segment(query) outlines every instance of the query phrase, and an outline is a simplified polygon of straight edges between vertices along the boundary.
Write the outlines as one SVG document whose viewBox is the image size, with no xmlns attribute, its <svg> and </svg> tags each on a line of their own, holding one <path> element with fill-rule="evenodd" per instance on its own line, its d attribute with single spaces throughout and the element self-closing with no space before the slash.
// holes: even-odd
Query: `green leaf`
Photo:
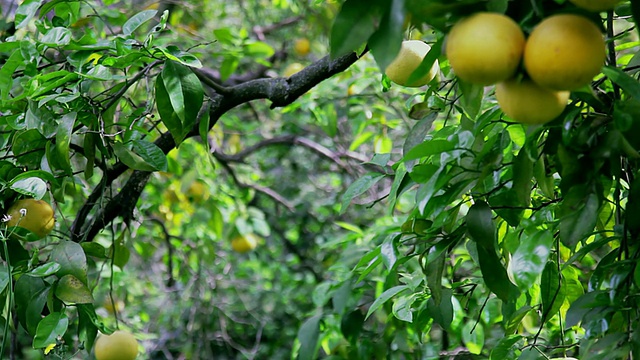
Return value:
<svg viewBox="0 0 640 360">
<path fill-rule="evenodd" d="M 637 100 L 640 100 L 640 84 L 637 80 L 626 73 L 622 70 L 616 67 L 610 66 L 605 66 L 602 70 L 603 74 L 609 78 L 613 82 L 620 86 L 628 95 Z"/>
<path fill-rule="evenodd" d="M 413 293 L 411 294 L 402 296 L 395 300 L 392 307 L 392 314 L 398 319 L 409 323 L 413 322 L 413 317 L 412 306 L 416 299 L 417 294 Z"/>
<path fill-rule="evenodd" d="M 469 236 L 481 247 L 490 250 L 489 252 L 495 252 L 496 236 L 497 236 L 495 226 L 492 219 L 492 210 L 486 202 L 480 200 L 470 207 L 465 219 Z"/>
<path fill-rule="evenodd" d="M 434 112 L 428 115 L 424 118 L 416 123 L 410 131 L 403 145 L 403 155 L 407 155 L 410 150 L 423 143 L 429 131 L 432 127 L 434 122 L 437 117 L 437 113 Z M 416 161 L 409 160 L 405 161 L 406 170 L 411 172 Z"/>
<path fill-rule="evenodd" d="M 548 320 L 556 314 L 562 305 L 565 295 L 563 287 L 563 282 L 558 267 L 554 260 L 550 260 L 546 265 L 542 273 L 541 280 L 541 289 L 542 311 L 543 321 Z"/>
<path fill-rule="evenodd" d="M 102 330 L 105 326 L 100 322 L 92 304 L 79 304 L 77 305 L 79 321 L 78 322 L 78 335 L 79 341 L 84 343 L 85 348 L 89 349 L 93 348 L 93 345 L 97 336 L 99 326 Z"/>
<path fill-rule="evenodd" d="M 55 146 L 57 155 L 57 159 L 53 163 L 57 165 L 69 176 L 72 172 L 70 161 L 70 145 L 73 129 L 77 116 L 77 112 L 71 112 L 64 115 L 59 121 L 56 136 L 56 142 Z"/>
<path fill-rule="evenodd" d="M 370 3 L 359 0 L 347 0 L 343 5 L 335 20 L 331 30 L 330 43 L 330 53 L 332 58 L 336 58 L 350 52 L 354 51 L 365 43 L 375 31 L 375 18 L 374 14 L 377 9 Z"/>
<path fill-rule="evenodd" d="M 123 269 L 128 262 L 130 257 L 130 251 L 126 245 L 125 240 L 125 234 L 123 231 L 115 240 L 112 246 L 113 250 L 113 257 L 114 265 L 118 266 L 119 268 Z"/>
<path fill-rule="evenodd" d="M 462 108 L 466 114 L 471 120 L 476 120 L 480 112 L 482 101 L 484 94 L 484 87 L 480 85 L 471 84 L 464 81 L 458 78 L 458 85 L 461 92 L 462 96 L 459 103 Z"/>
<path fill-rule="evenodd" d="M 481 353 L 484 346 L 485 338 L 484 332 L 484 328 L 482 324 L 475 321 L 467 321 L 461 330 L 463 343 L 469 351 L 471 353 L 477 355 Z"/>
<path fill-rule="evenodd" d="M 55 312 L 46 316 L 38 325 L 35 336 L 33 340 L 33 348 L 39 349 L 40 348 L 45 348 L 51 344 L 56 344 L 58 338 L 63 336 L 66 332 L 69 324 L 69 320 L 65 313 Z"/>
<path fill-rule="evenodd" d="M 370 37 L 368 43 L 372 54 L 382 72 L 384 72 L 387 67 L 396 57 L 400 49 L 403 38 L 403 28 L 405 17 L 404 0 L 390 0 L 388 10 L 387 8 L 378 28 Z"/>
<path fill-rule="evenodd" d="M 153 165 L 146 162 L 144 158 L 129 149 L 123 144 L 119 142 L 115 142 L 111 145 L 117 158 L 123 163 L 130 168 L 136 170 L 153 172 L 154 171 L 160 170 Z"/>
<path fill-rule="evenodd" d="M 628 227 L 629 231 L 635 234 L 640 232 L 640 178 L 636 177 L 632 183 L 629 192 L 628 201 L 626 205 L 625 212 L 625 225 Z"/>
<path fill-rule="evenodd" d="M 70 241 L 63 241 L 56 245 L 55 245 L 51 253 L 51 261 L 58 263 L 61 267 L 57 274 L 60 278 L 66 275 L 72 275 L 74 276 L 85 284 L 87 284 L 87 271 L 88 267 L 86 257 L 83 249 L 80 244 Z"/>
<path fill-rule="evenodd" d="M 26 27 L 31 20 L 36 14 L 43 0 L 24 0 L 20 5 L 16 11 L 14 20 L 16 29 L 20 29 Z"/>
<path fill-rule="evenodd" d="M 555 199 L 555 193 L 554 182 L 553 177 L 547 176 L 545 166 L 545 156 L 540 156 L 534 165 L 533 173 L 536 180 L 539 188 L 542 193 L 545 196 L 550 199 Z"/>
<path fill-rule="evenodd" d="M 432 298 L 436 306 L 440 305 L 442 298 L 442 292 L 443 288 L 442 283 L 442 278 L 444 271 L 445 262 L 446 258 L 446 252 L 442 252 L 433 260 L 428 262 L 426 267 L 427 279 L 427 283 L 430 290 Z M 436 252 L 436 247 L 432 247 L 431 252 Z"/>
<path fill-rule="evenodd" d="M 252 41 L 245 44 L 245 53 L 251 56 L 266 58 L 271 57 L 276 51 L 268 44 L 264 42 L 260 41 Z"/>
<path fill-rule="evenodd" d="M 322 314 L 318 314 L 306 320 L 299 329 L 297 337 L 300 343 L 300 347 L 298 355 L 298 360 L 315 360 L 318 350 L 318 341 L 320 333 L 320 322 L 322 318 Z"/>
<path fill-rule="evenodd" d="M 513 168 L 513 182 L 512 189 L 516 196 L 518 206 L 525 207 L 529 206 L 531 201 L 531 180 L 533 176 L 533 162 L 523 147 L 519 152 L 514 161 Z"/>
<path fill-rule="evenodd" d="M 40 39 L 39 43 L 49 46 L 53 47 L 57 47 L 67 45 L 71 42 L 72 34 L 70 30 L 66 28 L 62 27 L 55 27 L 47 31 L 45 35 Z"/>
<path fill-rule="evenodd" d="M 342 317 L 340 328 L 341 332 L 346 339 L 351 342 L 355 341 L 358 339 L 364 325 L 365 317 L 361 310 L 357 308 L 357 309 L 351 311 Z"/>
<path fill-rule="evenodd" d="M 134 152 L 138 155 L 143 159 L 145 163 L 151 165 L 155 170 L 160 171 L 167 171 L 168 165 L 167 159 L 165 154 L 158 146 L 153 143 L 143 140 L 133 140 L 132 143 Z"/>
<path fill-rule="evenodd" d="M 46 277 L 55 274 L 61 267 L 60 265 L 54 262 L 49 262 L 37 267 L 29 272 L 28 274 L 29 276 L 38 277 Z"/>
<path fill-rule="evenodd" d="M 77 304 L 84 304 L 93 303 L 94 300 L 90 289 L 81 281 L 73 275 L 65 275 L 60 279 L 56 285 L 55 292 L 56 297 L 68 305 Z"/>
<path fill-rule="evenodd" d="M 520 290 L 525 291 L 533 285 L 544 269 L 550 254 L 554 238 L 550 231 L 546 230 L 540 230 L 531 235 L 524 233 L 521 238 L 520 244 L 509 262 L 508 269 L 511 276 Z"/>
<path fill-rule="evenodd" d="M 447 151 L 453 150 L 456 146 L 451 142 L 446 140 L 436 139 L 434 140 L 427 140 L 416 146 L 412 148 L 409 152 L 405 154 L 401 161 L 406 162 L 412 160 L 418 159 L 429 156 L 434 155 L 440 154 Z"/>
<path fill-rule="evenodd" d="M 513 334 L 518 328 L 522 320 L 530 311 L 533 311 L 533 307 L 527 305 L 512 313 L 505 325 L 505 334 Z"/>
<path fill-rule="evenodd" d="M 594 231 L 598 218 L 598 214 L 599 202 L 596 194 L 590 193 L 584 198 L 584 202 L 580 204 L 567 204 L 566 207 L 563 200 L 563 207 L 570 209 L 564 209 L 569 214 L 560 219 L 560 238 L 564 245 L 571 249 L 575 249 L 576 244 L 584 239 Z"/>
<path fill-rule="evenodd" d="M 38 325 L 42 319 L 42 312 L 46 304 L 51 288 L 49 285 L 32 296 L 27 304 L 25 315 L 26 317 L 26 328 L 30 335 L 36 334 Z"/>
<path fill-rule="evenodd" d="M 102 259 L 106 259 L 110 257 L 106 254 L 106 249 L 101 245 L 95 242 L 82 242 L 81 245 L 86 255 L 96 257 Z"/>
<path fill-rule="evenodd" d="M 599 308 L 610 306 L 611 302 L 609 299 L 609 291 L 601 290 L 586 293 L 572 303 L 566 315 L 565 327 L 568 328 L 575 326 L 583 320 L 586 315 Z"/>
<path fill-rule="evenodd" d="M 401 236 L 401 234 L 394 234 L 389 234 L 380 247 L 380 255 L 386 268 L 390 270 L 393 268 L 398 258 L 398 254 L 397 243 Z"/>
<path fill-rule="evenodd" d="M 453 311 L 452 298 L 453 294 L 451 289 L 447 288 L 442 288 L 442 301 L 437 306 L 431 297 L 427 302 L 427 309 L 430 315 L 434 320 L 438 324 L 444 329 L 450 329 L 451 324 L 453 320 Z"/>
<path fill-rule="evenodd" d="M 134 15 L 126 21 L 122 27 L 122 31 L 123 35 L 128 36 L 130 35 L 138 28 L 144 23 L 152 19 L 157 14 L 157 10 L 144 10 Z"/>
<path fill-rule="evenodd" d="M 478 246 L 477 249 L 480 268 L 486 286 L 502 300 L 506 302 L 517 295 L 518 291 L 517 287 L 510 282 L 507 272 L 493 248 L 488 249 L 482 246 Z"/>
<path fill-rule="evenodd" d="M 158 77 L 156 83 L 156 99 L 158 111 L 162 121 L 172 134 L 176 144 L 180 144 L 184 139 L 195 127 L 198 113 L 203 104 L 204 92 L 201 83 L 195 74 L 187 67 L 179 63 L 172 61 L 167 61 L 162 73 Z"/>
<path fill-rule="evenodd" d="M 367 313 L 364 319 L 368 319 L 370 315 L 374 312 L 390 299 L 394 296 L 408 289 L 408 285 L 399 285 L 388 289 L 383 292 L 372 304 L 369 308 Z"/>
<path fill-rule="evenodd" d="M 362 177 L 352 183 L 347 189 L 341 198 L 341 205 L 340 214 L 344 214 L 353 198 L 354 198 L 362 194 L 368 190 L 379 181 L 384 177 L 384 174 L 374 173 L 368 173 Z"/>
<path fill-rule="evenodd" d="M 45 283 L 43 279 L 29 276 L 22 276 L 17 279 L 14 288 L 14 299 L 16 306 L 17 317 L 24 328 L 29 332 L 29 328 L 27 324 L 27 314 L 32 314 L 34 311 L 27 312 L 27 308 L 32 304 L 34 298 L 38 298 L 38 294 L 40 294 L 44 291 L 48 291 L 49 287 Z M 40 309 L 36 310 L 35 315 L 40 319 L 40 313 L 46 302 L 46 295 L 41 303 Z M 35 326 L 33 330 L 35 331 Z"/>
<path fill-rule="evenodd" d="M 15 191 L 24 195 L 38 199 L 42 199 L 47 192 L 48 188 L 46 183 L 41 179 L 37 177 L 29 177 L 27 178 L 23 178 L 11 183 L 10 188 Z"/>
<path fill-rule="evenodd" d="M 490 355 L 489 360 L 505 360 L 516 359 L 516 355 L 517 347 L 515 346 L 517 342 L 523 339 L 523 335 L 515 334 L 513 335 L 509 335 L 501 338 L 491 351 Z"/>
</svg>

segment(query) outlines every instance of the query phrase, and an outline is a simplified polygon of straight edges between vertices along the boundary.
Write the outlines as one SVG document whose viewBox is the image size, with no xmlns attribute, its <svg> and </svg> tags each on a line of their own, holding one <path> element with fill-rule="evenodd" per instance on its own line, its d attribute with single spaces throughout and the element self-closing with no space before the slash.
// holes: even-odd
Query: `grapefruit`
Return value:
<svg viewBox="0 0 640 360">
<path fill-rule="evenodd" d="M 411 75 L 420 65 L 431 48 L 429 45 L 419 40 L 407 40 L 402 42 L 401 49 L 393 61 L 385 68 L 385 73 L 391 81 L 402 86 L 413 87 L 419 87 L 427 84 L 435 77 L 439 69 L 437 59 L 428 72 L 414 81 L 409 82 Z"/>
<path fill-rule="evenodd" d="M 49 234 L 53 229 L 55 224 L 54 212 L 52 207 L 46 202 L 42 200 L 37 200 L 28 198 L 30 199 L 21 199 L 11 205 L 7 212 L 11 219 L 7 223 L 8 227 L 18 226 L 28 230 L 36 235 L 40 238 L 42 238 Z"/>
<path fill-rule="evenodd" d="M 555 90 L 574 90 L 589 84 L 594 76 L 598 74 L 604 64 L 606 55 L 604 38 L 596 24 L 582 16 L 571 14 L 558 14 L 545 19 L 535 27 L 526 43 L 524 55 L 524 66 L 530 78 L 540 86 Z"/>
<path fill-rule="evenodd" d="M 543 124 L 554 119 L 562 113 L 567 104 L 569 98 L 570 92 L 566 91 L 555 91 L 543 88 L 531 81 L 527 79 L 520 81 L 515 79 L 511 79 L 496 85 L 495 93 L 498 103 L 505 114 L 514 120 L 528 125 Z"/>
<path fill-rule="evenodd" d="M 455 74 L 462 80 L 473 84 L 484 85 L 491 85 L 511 78 L 516 72 L 521 60 L 525 44 L 525 36 L 517 23 L 505 15 L 495 13 L 481 12 L 462 19 L 455 24 L 447 36 L 445 50 L 451 66 Z"/>
</svg>

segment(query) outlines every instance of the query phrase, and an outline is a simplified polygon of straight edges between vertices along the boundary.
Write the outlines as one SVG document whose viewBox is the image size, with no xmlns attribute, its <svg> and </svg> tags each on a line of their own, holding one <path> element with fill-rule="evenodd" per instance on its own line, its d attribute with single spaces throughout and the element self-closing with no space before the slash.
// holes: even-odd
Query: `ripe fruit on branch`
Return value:
<svg viewBox="0 0 640 360">
<path fill-rule="evenodd" d="M 256 248 L 258 241 L 258 237 L 253 234 L 248 234 L 246 235 L 240 235 L 234 238 L 231 243 L 231 246 L 233 250 L 239 253 L 245 253 L 251 251 Z"/>
<path fill-rule="evenodd" d="M 119 330 L 110 335 L 100 335 L 95 343 L 94 352 L 96 360 L 132 360 L 136 359 L 138 352 L 138 342 L 132 334 L 126 331 Z"/>
<path fill-rule="evenodd" d="M 599 12 L 609 10 L 614 8 L 616 4 L 620 3 L 620 0 L 568 0 L 573 3 L 577 6 L 584 9 L 594 12 Z"/>
<path fill-rule="evenodd" d="M 308 39 L 304 38 L 299 38 L 301 39 L 297 39 L 294 43 L 294 51 L 297 56 L 301 56 L 302 57 L 307 55 L 310 51 L 310 42 Z"/>
<path fill-rule="evenodd" d="M 55 224 L 54 212 L 51 206 L 46 202 L 42 200 L 28 199 L 21 199 L 11 205 L 6 214 L 11 217 L 7 224 L 8 227 L 17 226 L 28 230 L 36 235 L 40 238 L 42 238 L 49 234 L 53 229 Z M 21 211 L 23 208 L 27 212 L 23 215 Z"/>
<path fill-rule="evenodd" d="M 439 69 L 438 61 L 436 60 L 428 72 L 424 75 L 414 81 L 409 82 L 411 75 L 420 65 L 431 48 L 428 44 L 418 40 L 408 40 L 402 42 L 401 48 L 395 59 L 385 68 L 385 73 L 389 79 L 399 85 L 411 87 L 419 87 L 427 84 L 435 77 Z"/>
<path fill-rule="evenodd" d="M 543 124 L 552 120 L 561 114 L 566 106 L 570 93 L 569 91 L 555 91 L 543 88 L 531 81 L 527 79 L 520 81 L 515 79 L 511 79 L 496 85 L 495 95 L 500 106 L 503 112 L 511 118 L 519 122 L 530 125 L 539 124 Z"/>
<path fill-rule="evenodd" d="M 603 36 L 595 23 L 582 16 L 571 14 L 559 14 L 545 19 L 535 27 L 526 43 L 524 55 L 524 66 L 531 79 L 540 86 L 555 90 L 575 90 L 590 83 L 594 76 L 598 74 L 604 64 L 606 54 Z"/>
<path fill-rule="evenodd" d="M 461 79 L 467 82 L 480 85 L 490 85 L 511 78 L 515 73 L 521 60 L 525 44 L 525 36 L 517 23 L 507 16 L 496 13 L 480 12 L 464 18 L 454 25 L 447 37 L 445 51 L 454 72 Z"/>
</svg>

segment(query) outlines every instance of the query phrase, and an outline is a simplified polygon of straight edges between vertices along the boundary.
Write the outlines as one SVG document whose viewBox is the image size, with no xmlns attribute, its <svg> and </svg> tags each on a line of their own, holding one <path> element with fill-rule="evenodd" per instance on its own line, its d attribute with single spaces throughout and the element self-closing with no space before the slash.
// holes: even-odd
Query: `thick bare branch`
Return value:
<svg viewBox="0 0 640 360">
<path fill-rule="evenodd" d="M 359 58 L 355 52 L 335 59 L 326 56 L 289 78 L 256 79 L 226 88 L 223 94 L 211 89 L 209 117 L 209 128 L 215 125 L 220 117 L 230 110 L 241 104 L 260 99 L 270 100 L 272 104 L 271 108 L 281 107 L 290 104 L 302 95 L 321 82 L 345 70 Z M 134 171 L 118 194 L 111 199 L 106 200 L 106 204 L 100 208 L 91 219 L 89 215 L 105 190 L 118 178 L 123 175 L 128 168 L 120 163 L 103 174 L 102 186 L 94 190 L 81 209 L 71 228 L 71 239 L 77 242 L 85 240 L 90 241 L 107 225 L 117 217 L 121 215 L 127 222 L 131 218 L 134 207 L 151 173 L 142 171 Z M 166 154 L 177 146 L 169 132 L 162 134 L 154 143 Z M 198 135 L 199 124 L 196 124 L 188 136 L 194 136 Z"/>
</svg>

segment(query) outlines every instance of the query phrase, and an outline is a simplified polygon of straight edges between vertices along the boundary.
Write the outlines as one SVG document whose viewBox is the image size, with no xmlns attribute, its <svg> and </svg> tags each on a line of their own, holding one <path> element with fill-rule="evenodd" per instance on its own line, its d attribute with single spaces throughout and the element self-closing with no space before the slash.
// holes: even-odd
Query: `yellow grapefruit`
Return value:
<svg viewBox="0 0 640 360">
<path fill-rule="evenodd" d="M 530 79 L 520 81 L 511 79 L 496 85 L 495 93 L 498 103 L 505 114 L 514 120 L 528 125 L 541 124 L 551 121 L 562 113 L 567 104 L 569 98 L 570 92 L 566 91 L 555 91 L 543 88 L 534 83 Z"/>
<path fill-rule="evenodd" d="M 95 343 L 94 352 L 96 360 L 132 360 L 136 359 L 138 352 L 138 343 L 134 336 L 128 332 L 119 330 L 110 335 L 103 335 L 99 336 Z"/>
<path fill-rule="evenodd" d="M 603 36 L 595 23 L 582 16 L 571 14 L 559 14 L 545 19 L 535 27 L 526 43 L 524 55 L 524 65 L 528 74 L 534 82 L 541 86 L 555 90 L 574 90 L 589 84 L 595 75 L 599 73 L 604 63 L 606 54 Z"/>
<path fill-rule="evenodd" d="M 427 84 L 435 77 L 439 69 L 437 59 L 427 73 L 414 81 L 409 82 L 410 76 L 419 66 L 431 48 L 428 44 L 418 40 L 408 40 L 402 42 L 401 48 L 398 54 L 392 62 L 385 68 L 385 73 L 389 79 L 399 85 L 411 87 L 419 87 Z"/>
<path fill-rule="evenodd" d="M 306 56 L 310 51 L 310 42 L 308 39 L 304 38 L 299 38 L 301 39 L 297 39 L 294 43 L 294 51 L 297 56 Z"/>
<path fill-rule="evenodd" d="M 7 223 L 8 227 L 18 226 L 28 230 L 36 235 L 40 238 L 42 238 L 49 234 L 53 229 L 55 224 L 54 212 L 51 206 L 46 202 L 42 200 L 28 199 L 22 199 L 11 205 L 7 212 L 11 219 Z"/>
<path fill-rule="evenodd" d="M 455 24 L 447 36 L 445 50 L 451 66 L 455 74 L 464 81 L 480 85 L 491 85 L 510 78 L 514 75 L 520 63 L 525 45 L 525 36 L 517 23 L 507 16 L 496 13 L 481 12 L 462 19 Z"/>
<path fill-rule="evenodd" d="M 258 237 L 253 234 L 248 234 L 246 235 L 241 235 L 234 238 L 231 243 L 231 246 L 233 250 L 239 253 L 245 253 L 251 251 L 256 248 L 258 241 Z"/>
</svg>

